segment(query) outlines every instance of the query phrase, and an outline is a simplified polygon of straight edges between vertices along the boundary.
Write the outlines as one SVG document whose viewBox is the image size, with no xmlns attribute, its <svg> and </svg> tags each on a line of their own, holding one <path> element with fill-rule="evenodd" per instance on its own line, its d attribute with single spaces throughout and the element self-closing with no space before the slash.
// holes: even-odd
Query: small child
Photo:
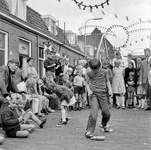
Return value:
<svg viewBox="0 0 151 150">
<path fill-rule="evenodd" d="M 60 122 L 59 122 L 57 126 L 64 126 L 66 125 L 68 120 L 67 111 L 67 107 L 70 106 L 74 105 L 76 101 L 76 100 L 72 91 L 66 87 L 64 86 L 58 85 L 54 82 L 49 82 L 47 85 L 47 87 L 57 95 L 59 99 L 60 104 L 61 112 L 62 117 Z"/>
<path fill-rule="evenodd" d="M 39 125 L 40 128 L 43 128 L 45 123 L 46 123 L 47 119 L 45 118 L 42 120 L 38 119 L 36 115 L 35 117 L 35 114 L 29 109 L 25 111 L 24 108 L 26 104 L 26 100 L 21 99 L 16 108 L 16 113 L 17 111 L 18 116 L 22 116 L 23 118 L 23 124 L 27 124 L 30 118 L 31 119 L 35 122 L 35 123 Z"/>
<path fill-rule="evenodd" d="M 9 106 L 6 106 L 1 114 L 2 129 L 6 132 L 5 133 L 8 137 L 12 137 L 25 138 L 29 136 L 29 132 L 33 131 L 35 127 L 36 126 L 32 125 L 22 124 L 23 120 L 23 117 L 22 116 L 18 117 L 17 113 L 15 108 L 16 108 L 22 98 L 20 94 L 12 94 L 9 102 Z"/>
<path fill-rule="evenodd" d="M 69 75 L 68 74 L 64 74 L 62 78 L 63 80 L 63 86 L 64 86 L 70 89 L 71 91 L 73 87 L 72 86 L 72 85 L 69 80 Z"/>
<path fill-rule="evenodd" d="M 127 89 L 127 94 L 128 98 L 127 96 L 128 100 L 128 107 L 131 108 L 129 107 L 133 107 L 134 102 L 134 98 L 135 86 L 134 76 L 134 72 L 129 72 L 129 76 L 126 83 Z"/>
<path fill-rule="evenodd" d="M 88 138 L 93 139 L 93 134 L 95 130 L 98 113 L 98 105 L 102 111 L 102 130 L 106 132 L 113 131 L 107 127 L 107 124 L 109 120 L 111 115 L 108 106 L 108 99 L 107 94 L 112 95 L 112 91 L 108 76 L 107 71 L 105 71 L 102 67 L 101 69 L 101 64 L 99 60 L 95 58 L 93 59 L 91 59 L 89 63 L 91 70 L 91 71 L 86 74 L 86 87 L 91 100 L 91 107 L 90 114 L 88 120 L 85 136 Z M 100 136 L 103 137 L 100 139 L 105 139 L 105 137 L 104 136 Z"/>
<path fill-rule="evenodd" d="M 117 107 L 115 108 L 120 109 L 120 105 L 122 105 L 122 109 L 125 109 L 125 98 L 124 96 L 126 91 L 125 87 L 124 76 L 124 71 L 122 67 L 120 66 L 121 62 L 120 60 L 115 60 L 114 64 L 115 66 L 113 69 L 113 73 L 112 88 L 113 95 L 114 93 L 116 96 L 116 101 Z"/>
<path fill-rule="evenodd" d="M 85 86 L 84 88 L 85 83 L 84 78 L 82 76 L 82 70 L 78 70 L 77 72 L 77 76 L 74 77 L 74 82 L 73 80 L 74 88 L 74 92 L 77 102 L 75 108 L 75 110 L 81 110 L 82 106 L 82 95 L 83 95 L 85 91 Z"/>
</svg>

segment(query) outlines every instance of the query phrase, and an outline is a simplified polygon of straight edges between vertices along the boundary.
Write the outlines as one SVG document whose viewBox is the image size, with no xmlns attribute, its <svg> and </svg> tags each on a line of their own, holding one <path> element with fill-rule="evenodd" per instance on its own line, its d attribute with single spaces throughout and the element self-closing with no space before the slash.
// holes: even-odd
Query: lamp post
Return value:
<svg viewBox="0 0 151 150">
<path fill-rule="evenodd" d="M 85 23 L 85 29 L 84 40 L 84 44 L 85 56 L 85 58 L 87 54 L 86 51 L 86 25 L 88 21 L 95 20 L 102 20 L 104 18 L 90 18 L 92 19 L 88 19 Z"/>
</svg>

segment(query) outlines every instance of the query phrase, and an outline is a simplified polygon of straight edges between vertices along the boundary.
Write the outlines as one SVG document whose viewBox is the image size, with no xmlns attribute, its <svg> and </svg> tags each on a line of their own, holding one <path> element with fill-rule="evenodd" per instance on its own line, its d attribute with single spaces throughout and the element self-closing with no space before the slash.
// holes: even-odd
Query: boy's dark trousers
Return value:
<svg viewBox="0 0 151 150">
<path fill-rule="evenodd" d="M 103 127 L 105 127 L 106 126 L 108 121 L 109 121 L 111 115 L 109 110 L 107 98 L 107 93 L 98 93 L 100 94 L 96 93 L 98 94 L 94 93 L 96 94 L 93 93 L 90 100 L 91 104 L 91 108 L 90 113 L 88 120 L 86 131 L 89 132 L 93 133 L 95 130 L 97 120 L 98 114 L 98 107 L 99 109 L 99 106 L 102 111 L 102 122 L 101 122 Z"/>
</svg>

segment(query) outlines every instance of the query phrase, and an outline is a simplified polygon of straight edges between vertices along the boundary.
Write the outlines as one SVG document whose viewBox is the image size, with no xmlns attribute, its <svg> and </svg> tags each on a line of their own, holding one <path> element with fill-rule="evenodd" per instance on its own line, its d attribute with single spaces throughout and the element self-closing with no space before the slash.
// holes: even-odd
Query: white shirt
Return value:
<svg viewBox="0 0 151 150">
<path fill-rule="evenodd" d="M 135 61 L 133 60 L 129 60 L 126 58 L 127 59 L 123 59 L 124 65 L 123 67 L 125 68 L 129 67 L 128 66 L 129 61 L 133 62 L 134 68 L 136 68 Z"/>
<path fill-rule="evenodd" d="M 74 77 L 74 83 L 73 81 L 74 85 L 79 86 L 83 86 L 84 82 L 85 82 L 83 77 L 82 76 L 78 76 L 78 75 Z"/>
</svg>

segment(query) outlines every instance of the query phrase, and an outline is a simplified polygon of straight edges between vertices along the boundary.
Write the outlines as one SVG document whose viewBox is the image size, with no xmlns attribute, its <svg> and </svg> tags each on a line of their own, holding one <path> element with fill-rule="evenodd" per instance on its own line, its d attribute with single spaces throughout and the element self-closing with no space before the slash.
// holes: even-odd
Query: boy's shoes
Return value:
<svg viewBox="0 0 151 150">
<path fill-rule="evenodd" d="M 66 120 L 67 122 L 72 119 L 71 117 L 67 117 Z M 62 122 L 62 118 L 61 118 L 59 122 Z"/>
<path fill-rule="evenodd" d="M 59 127 L 67 125 L 67 121 L 62 121 L 60 122 L 55 126 Z"/>
<path fill-rule="evenodd" d="M 105 132 L 113 132 L 113 129 L 108 128 L 110 127 L 105 126 L 103 128 L 102 126 L 102 131 Z"/>
<path fill-rule="evenodd" d="M 41 128 L 43 128 L 45 123 L 46 123 L 47 119 L 48 118 L 43 118 L 45 119 L 41 120 L 41 124 L 38 126 Z"/>
<path fill-rule="evenodd" d="M 85 134 L 86 138 L 92 138 L 93 136 L 94 135 L 90 132 L 88 130 Z"/>
<path fill-rule="evenodd" d="M 125 106 L 122 106 L 122 109 L 125 110 Z"/>
<path fill-rule="evenodd" d="M 116 109 L 120 109 L 120 106 L 117 106 Z"/>
<path fill-rule="evenodd" d="M 50 108 L 47 108 L 47 111 L 50 113 L 54 113 L 56 111 Z"/>
</svg>

